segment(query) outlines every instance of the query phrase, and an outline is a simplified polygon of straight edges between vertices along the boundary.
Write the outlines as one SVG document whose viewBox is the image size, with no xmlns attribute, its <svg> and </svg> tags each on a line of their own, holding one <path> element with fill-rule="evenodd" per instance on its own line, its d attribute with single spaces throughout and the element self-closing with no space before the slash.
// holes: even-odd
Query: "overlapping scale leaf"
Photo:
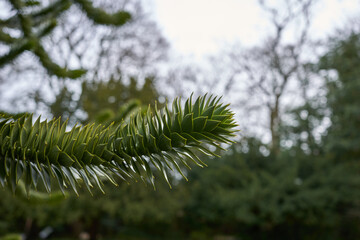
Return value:
<svg viewBox="0 0 360 240">
<path fill-rule="evenodd" d="M 58 185 L 60 190 L 64 193 L 66 188 L 72 188 L 76 194 L 78 185 L 84 185 L 89 191 L 96 186 L 102 190 L 103 180 L 111 181 L 116 184 L 113 174 L 126 181 L 132 178 L 139 178 L 154 185 L 154 170 L 159 170 L 161 174 L 169 184 L 168 177 L 169 171 L 175 171 L 186 177 L 186 172 L 183 171 L 184 167 L 190 168 L 190 162 L 200 166 L 205 165 L 196 154 L 200 152 L 209 155 L 218 156 L 209 148 L 210 144 L 222 150 L 221 143 L 230 144 L 235 132 L 236 123 L 228 106 L 220 103 L 220 98 L 206 95 L 196 99 L 193 104 L 192 98 L 188 99 L 183 108 L 177 98 L 173 103 L 171 111 L 166 107 L 160 111 L 156 107 L 154 113 L 149 109 L 145 115 L 139 115 L 132 117 L 128 123 L 123 122 L 117 126 L 111 125 L 107 127 L 99 125 L 74 126 L 70 131 L 66 131 L 67 122 L 61 123 L 60 119 L 40 121 L 40 117 L 33 122 L 32 115 L 26 114 L 19 118 L 12 118 L 8 116 L 0 116 L 0 185 L 6 186 L 15 191 L 19 181 L 24 181 L 26 192 L 32 188 L 36 189 L 40 180 L 43 184 L 46 190 L 51 193 L 54 184 Z"/>
</svg>

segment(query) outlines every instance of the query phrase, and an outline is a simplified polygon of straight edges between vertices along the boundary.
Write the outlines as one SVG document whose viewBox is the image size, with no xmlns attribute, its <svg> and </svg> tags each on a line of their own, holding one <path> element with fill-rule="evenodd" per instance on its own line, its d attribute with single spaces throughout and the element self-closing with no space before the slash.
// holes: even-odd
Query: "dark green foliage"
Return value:
<svg viewBox="0 0 360 240">
<path fill-rule="evenodd" d="M 310 157 L 305 154 L 298 153 L 295 158 L 283 153 L 275 159 L 266 157 L 260 153 L 259 149 L 265 147 L 255 139 L 249 139 L 235 145 L 219 160 L 215 159 L 208 159 L 208 168 L 199 171 L 195 169 L 189 173 L 189 180 L 191 184 L 185 188 L 187 197 L 184 203 L 184 217 L 182 221 L 182 228 L 199 231 L 209 238 L 219 233 L 224 233 L 244 239 L 351 239 L 360 234 L 356 226 L 360 223 L 356 216 L 351 214 L 347 211 L 355 206 L 360 194 L 357 190 L 360 186 L 360 177 L 357 173 L 360 169 L 359 164 L 333 164 L 329 159 Z M 343 232 L 347 232 L 348 236 L 344 238 Z"/>
<path fill-rule="evenodd" d="M 77 4 L 89 18 L 93 20 L 97 24 L 121 26 L 130 20 L 131 16 L 128 12 L 120 11 L 113 14 L 109 14 L 99 8 L 95 8 L 90 1 L 84 0 L 57 0 L 51 3 L 47 6 L 43 6 L 39 1 L 37 4 L 28 4 L 28 1 L 20 0 L 8 0 L 9 3 L 17 13 L 7 19 L 0 19 L 0 41 L 10 47 L 9 51 L 0 57 L 0 67 L 11 62 L 25 51 L 30 51 L 36 56 L 47 71 L 49 75 L 54 75 L 61 78 L 66 78 L 75 79 L 81 77 L 86 71 L 83 69 L 76 69 L 72 70 L 65 67 L 61 67 L 52 60 L 42 45 L 41 39 L 52 32 L 57 25 L 57 20 L 63 12 L 69 9 L 72 4 Z M 23 34 L 19 37 L 13 37 L 6 32 L 6 28 L 19 31 Z"/>
<path fill-rule="evenodd" d="M 335 70 L 338 76 L 336 77 L 328 77 L 327 88 L 328 86 L 328 105 L 331 110 L 331 114 L 330 118 L 332 124 L 328 131 L 328 135 L 326 139 L 327 146 L 335 158 L 343 160 L 360 160 L 360 137 L 359 133 L 360 129 L 360 57 L 360 35 L 352 32 L 347 38 L 334 40 L 332 44 L 332 49 L 321 59 L 320 66 L 322 69 Z"/>
<path fill-rule="evenodd" d="M 78 122 L 85 123 L 93 122 L 100 123 L 107 125 L 112 122 L 119 123 L 129 115 L 139 112 L 140 107 L 146 108 L 149 105 L 154 106 L 154 100 L 159 98 L 159 95 L 154 84 L 154 78 L 150 77 L 145 78 L 144 83 L 141 87 L 138 88 L 137 79 L 131 76 L 129 84 L 125 84 L 122 78 L 116 80 L 112 78 L 108 81 L 102 81 L 98 82 L 92 81 L 84 81 L 81 86 L 81 94 L 78 100 L 73 100 L 73 93 L 66 87 L 62 88 L 55 101 L 50 106 L 50 111 L 54 117 L 61 117 L 64 119 L 70 118 L 70 123 Z M 87 114 L 86 118 L 82 117 L 77 117 L 76 112 L 78 110 L 82 110 Z"/>
<path fill-rule="evenodd" d="M 73 115 L 79 107 L 77 102 L 75 103 L 74 104 L 73 98 L 73 94 L 71 91 L 70 92 L 66 86 L 64 86 L 56 97 L 55 101 L 51 103 L 49 107 L 52 115 L 53 117 L 57 118 L 61 117 L 62 120 L 68 119 L 72 120 L 71 119 Z M 34 101 L 41 101 L 41 98 L 39 98 Z"/>
<path fill-rule="evenodd" d="M 159 95 L 154 84 L 154 78 L 148 77 L 144 79 L 144 83 L 139 89 L 137 82 L 139 80 L 133 77 L 128 80 L 130 80 L 129 84 L 124 84 L 124 79 L 111 79 L 107 82 L 84 82 L 82 85 L 82 92 L 79 101 L 80 107 L 86 112 L 87 116 L 86 122 L 96 119 L 101 111 L 113 112 L 115 122 L 121 121 L 124 108 L 129 108 L 129 110 L 136 110 L 133 108 L 137 106 L 141 103 L 146 106 L 150 104 L 154 106 L 154 100 L 159 98 Z M 137 98 L 140 102 L 132 101 Z"/>
<path fill-rule="evenodd" d="M 292 147 L 289 151 L 291 151 L 295 157 L 296 154 L 305 152 L 309 155 L 319 155 L 323 154 L 324 149 L 322 143 L 316 138 L 315 133 L 319 135 L 317 127 L 321 125 L 324 118 L 324 113 L 326 109 L 318 103 L 320 101 L 313 99 L 307 102 L 303 105 L 292 110 L 288 113 L 292 118 L 292 123 L 283 126 L 281 130 L 282 132 L 282 138 L 290 142 Z"/>
<path fill-rule="evenodd" d="M 219 103 L 220 97 L 199 97 L 193 104 L 191 98 L 186 101 L 184 108 L 180 107 L 180 100 L 175 100 L 171 112 L 166 108 L 159 112 L 156 108 L 153 114 L 149 107 L 145 116 L 139 114 L 130 119 L 129 123 L 122 123 L 117 126 L 110 126 L 106 128 L 101 125 L 74 126 L 70 131 L 66 131 L 67 123 L 61 123 L 59 118 L 48 121 L 40 121 L 39 117 L 33 125 L 31 115 L 26 115 L 18 119 L 3 118 L 1 122 L 0 139 L 1 152 L 0 165 L 0 182 L 3 187 L 6 183 L 14 192 L 20 179 L 24 179 L 26 190 L 29 191 L 30 187 L 37 187 L 37 183 L 40 178 L 47 192 L 52 192 L 52 179 L 56 179 L 59 189 L 64 192 L 64 187 L 70 187 L 77 193 L 77 182 L 80 178 L 90 192 L 95 183 L 101 190 L 103 185 L 102 179 L 106 178 L 115 184 L 112 173 L 123 179 L 137 177 L 154 184 L 153 169 L 157 168 L 168 182 L 167 169 L 175 170 L 186 178 L 180 166 L 189 167 L 187 162 L 192 162 L 199 166 L 205 165 L 196 155 L 197 151 L 210 155 L 217 155 L 208 147 L 211 145 L 221 149 L 215 142 L 222 143 L 231 143 L 230 139 L 234 134 L 236 125 L 233 119 L 233 114 L 226 105 Z M 203 118 L 207 119 L 195 128 L 192 122 Z"/>
<path fill-rule="evenodd" d="M 96 237 L 100 235 L 107 239 L 123 239 L 116 236 L 124 232 L 138 234 L 149 232 L 154 235 L 161 236 L 165 236 L 174 230 L 173 225 L 182 207 L 183 200 L 186 196 L 182 194 L 183 190 L 175 186 L 171 191 L 165 181 L 158 181 L 156 191 L 149 187 L 145 187 L 143 183 L 136 183 L 129 185 L 121 181 L 118 187 L 114 187 L 110 182 L 104 182 L 104 187 L 105 195 L 98 189 L 93 189 L 93 196 L 90 196 L 86 189 L 79 188 L 79 196 L 70 193 L 67 198 L 55 205 L 47 203 L 32 205 L 16 196 L 13 196 L 11 192 L 0 189 L 1 198 L 0 203 L 3 206 L 12 205 L 8 207 L 0 208 L 0 213 L 3 217 L 0 218 L 0 236 L 8 232 L 22 232 L 27 219 L 31 219 L 33 232 L 39 231 L 49 226 L 53 227 L 55 235 L 51 235 L 49 239 L 55 239 L 56 236 L 63 240 L 69 237 L 78 238 L 80 232 L 85 231 Z M 145 239 L 149 239 L 147 234 Z M 36 234 L 33 238 L 37 239 Z M 124 237 L 126 240 L 130 237 Z"/>
</svg>

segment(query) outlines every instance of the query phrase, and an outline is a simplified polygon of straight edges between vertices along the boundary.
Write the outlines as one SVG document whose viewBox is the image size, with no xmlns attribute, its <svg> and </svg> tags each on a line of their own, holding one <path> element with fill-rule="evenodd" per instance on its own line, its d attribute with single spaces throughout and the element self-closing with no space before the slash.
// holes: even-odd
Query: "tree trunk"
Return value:
<svg viewBox="0 0 360 240">
<path fill-rule="evenodd" d="M 275 102 L 275 104 L 274 108 L 270 109 L 270 120 L 271 140 L 271 155 L 272 153 L 275 157 L 279 154 L 280 150 L 280 124 L 279 105 L 279 96 L 277 96 Z"/>
</svg>

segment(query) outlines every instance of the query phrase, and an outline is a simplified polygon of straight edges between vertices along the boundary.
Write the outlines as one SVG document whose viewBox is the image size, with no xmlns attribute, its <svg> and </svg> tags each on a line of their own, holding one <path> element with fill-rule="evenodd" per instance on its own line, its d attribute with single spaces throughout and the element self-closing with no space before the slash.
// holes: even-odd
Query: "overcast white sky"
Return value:
<svg viewBox="0 0 360 240">
<path fill-rule="evenodd" d="M 152 0 L 153 3 L 152 10 L 157 21 L 176 52 L 189 56 L 199 57 L 216 52 L 220 46 L 227 42 L 239 41 L 242 45 L 249 46 L 260 42 L 269 30 L 268 25 L 269 17 L 259 8 L 258 1 L 254 0 Z M 324 37 L 333 31 L 334 28 L 342 26 L 348 17 L 359 15 L 360 11 L 360 0 L 319 0 L 313 9 L 312 34 L 314 38 Z"/>
<path fill-rule="evenodd" d="M 181 57 L 186 56 L 188 60 L 197 63 L 210 55 L 215 55 L 223 49 L 226 44 L 240 43 L 243 47 L 248 47 L 263 43 L 264 39 L 273 31 L 268 13 L 261 9 L 257 0 L 153 0 L 145 2 L 151 5 L 151 11 L 167 39 L 169 40 L 176 57 Z M 310 34 L 310 38 L 314 40 L 323 39 L 334 32 L 335 28 L 341 28 L 351 18 L 360 18 L 360 0 L 313 0 L 318 2 L 311 8 L 312 12 Z M 259 117 L 267 122 L 267 115 L 251 114 L 259 125 L 264 121 L 258 121 Z M 273 4 L 279 4 L 284 1 L 267 0 Z M 294 23 L 292 30 L 294 34 L 299 27 Z M 260 130 L 254 132 L 261 132 L 260 136 L 264 137 L 264 131 Z M 298 102 L 292 98 L 291 102 Z M 240 123 L 243 127 L 248 125 Z M 269 133 L 264 139 L 269 138 Z M 248 126 L 254 127 L 250 123 Z M 250 115 L 246 117 L 250 119 Z"/>
</svg>

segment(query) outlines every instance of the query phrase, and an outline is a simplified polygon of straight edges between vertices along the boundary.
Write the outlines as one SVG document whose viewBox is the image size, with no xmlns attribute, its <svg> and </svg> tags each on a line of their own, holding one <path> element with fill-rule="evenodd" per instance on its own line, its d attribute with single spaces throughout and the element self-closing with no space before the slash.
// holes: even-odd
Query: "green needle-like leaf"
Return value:
<svg viewBox="0 0 360 240">
<path fill-rule="evenodd" d="M 221 143 L 232 144 L 231 138 L 237 130 L 233 115 L 228 106 L 220 103 L 219 98 L 202 96 L 196 99 L 194 106 L 190 97 L 182 109 L 179 98 L 174 101 L 172 111 L 166 108 L 153 113 L 149 108 L 145 116 L 138 115 L 132 118 L 128 123 L 122 122 L 117 126 L 105 127 L 101 125 L 74 126 L 70 131 L 66 131 L 67 122 L 60 124 L 60 119 L 40 121 L 40 117 L 32 124 L 32 115 L 26 114 L 19 118 L 0 115 L 0 186 L 9 186 L 14 192 L 19 182 L 24 182 L 27 193 L 36 188 L 39 178 L 43 184 L 47 192 L 51 193 L 54 184 L 58 184 L 60 190 L 64 193 L 66 187 L 71 187 L 77 195 L 77 187 L 81 181 L 90 192 L 95 185 L 102 190 L 102 180 L 107 179 L 116 185 L 113 173 L 126 181 L 132 178 L 136 179 L 140 178 L 145 181 L 154 185 L 154 170 L 159 170 L 169 185 L 168 170 L 177 172 L 186 179 L 186 172 L 183 168 L 191 169 L 190 164 L 195 164 L 202 167 L 207 165 L 197 156 L 197 152 L 216 157 L 213 146 L 222 151 Z"/>
</svg>

